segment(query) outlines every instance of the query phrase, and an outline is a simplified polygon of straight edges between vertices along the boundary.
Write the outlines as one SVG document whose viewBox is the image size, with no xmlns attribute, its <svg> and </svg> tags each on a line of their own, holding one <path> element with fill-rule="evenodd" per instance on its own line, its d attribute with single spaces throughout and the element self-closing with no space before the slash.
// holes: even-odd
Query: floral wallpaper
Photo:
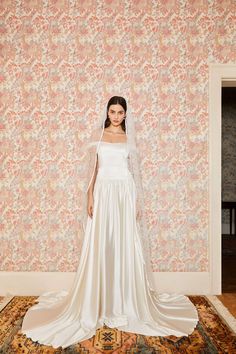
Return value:
<svg viewBox="0 0 236 354">
<path fill-rule="evenodd" d="M 0 4 L 1 28 L 0 41 L 1 118 L 0 125 L 1 147 L 1 164 L 0 168 L 1 188 L 0 198 L 1 205 L 0 228 L 1 232 L 0 271 L 76 271 L 79 260 L 77 237 L 81 207 L 77 202 L 76 173 L 77 157 L 82 139 L 90 130 L 109 98 L 117 93 L 128 98 L 135 110 L 137 128 L 141 143 L 145 145 L 145 155 L 141 158 L 149 229 L 152 236 L 152 253 L 153 271 L 208 271 L 209 202 L 208 197 L 209 180 L 208 141 L 209 137 L 208 90 L 209 63 L 236 63 L 235 36 L 235 24 L 236 2 L 232 0 L 223 1 L 129 0 L 43 0 L 2 0 Z"/>
</svg>

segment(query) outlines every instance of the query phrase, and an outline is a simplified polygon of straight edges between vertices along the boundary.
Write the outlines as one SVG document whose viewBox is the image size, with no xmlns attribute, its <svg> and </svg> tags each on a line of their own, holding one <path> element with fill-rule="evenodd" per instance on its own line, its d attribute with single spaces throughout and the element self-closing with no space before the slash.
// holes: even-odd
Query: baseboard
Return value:
<svg viewBox="0 0 236 354">
<path fill-rule="evenodd" d="M 219 299 L 215 296 L 209 296 L 206 296 L 216 310 L 220 317 L 225 321 L 232 331 L 236 334 L 236 319 L 229 311 Z"/>
<path fill-rule="evenodd" d="M 9 295 L 30 296 L 37 296 L 47 291 L 69 290 L 72 285 L 76 272 L 0 272 L 0 295 L 3 296 Z M 172 293 L 174 292 L 189 295 L 219 295 L 211 293 L 210 282 L 210 277 L 208 272 L 159 272 L 154 274 L 155 289 L 160 293 L 167 292 Z"/>
</svg>

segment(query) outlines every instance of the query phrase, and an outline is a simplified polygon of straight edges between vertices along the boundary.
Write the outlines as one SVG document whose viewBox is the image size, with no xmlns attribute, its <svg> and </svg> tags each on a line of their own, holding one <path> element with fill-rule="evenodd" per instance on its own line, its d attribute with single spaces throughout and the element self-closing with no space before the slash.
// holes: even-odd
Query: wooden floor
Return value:
<svg viewBox="0 0 236 354">
<path fill-rule="evenodd" d="M 236 319 L 236 238 L 228 235 L 222 235 L 222 295 L 216 296 Z"/>
<path fill-rule="evenodd" d="M 222 295 L 217 295 L 217 297 L 223 304 L 234 317 L 236 318 L 236 293 L 222 293 Z"/>
</svg>

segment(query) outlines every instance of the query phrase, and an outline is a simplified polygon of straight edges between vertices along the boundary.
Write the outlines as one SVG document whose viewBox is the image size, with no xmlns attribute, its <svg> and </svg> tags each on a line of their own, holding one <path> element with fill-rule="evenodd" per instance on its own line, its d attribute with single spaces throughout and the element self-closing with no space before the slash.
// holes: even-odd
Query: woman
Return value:
<svg viewBox="0 0 236 354">
<path fill-rule="evenodd" d="M 192 303 L 186 296 L 177 294 L 157 294 L 152 284 L 150 254 L 150 241 L 146 226 L 143 194 L 139 168 L 139 159 L 135 136 L 134 123 L 128 110 L 126 100 L 119 96 L 113 96 L 108 102 L 102 123 L 93 133 L 83 150 L 87 165 L 83 166 L 84 170 L 82 174 L 87 176 L 86 190 L 87 205 L 84 223 L 84 229 L 81 256 L 74 282 L 69 292 L 63 291 L 57 293 L 49 292 L 42 295 L 38 298 L 39 302 L 28 310 L 23 320 L 22 327 L 22 333 L 40 343 L 65 348 L 76 343 L 92 337 L 98 328 L 102 327 L 104 323 L 110 327 L 115 327 L 123 331 L 132 332 L 146 335 L 165 336 L 171 335 L 182 336 L 190 334 L 197 324 L 198 320 L 197 310 Z"/>
</svg>

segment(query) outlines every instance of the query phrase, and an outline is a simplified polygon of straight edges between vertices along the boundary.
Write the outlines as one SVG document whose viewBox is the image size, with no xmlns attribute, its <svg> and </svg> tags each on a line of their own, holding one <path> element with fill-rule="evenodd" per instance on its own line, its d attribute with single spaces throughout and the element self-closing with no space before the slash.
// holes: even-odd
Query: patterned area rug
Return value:
<svg viewBox="0 0 236 354">
<path fill-rule="evenodd" d="M 19 333 L 23 317 L 27 309 L 37 301 L 37 296 L 14 296 L 0 311 L 0 354 L 26 353 L 39 354 L 64 353 L 81 353 L 79 354 L 104 353 L 114 354 L 123 353 L 128 354 L 143 353 L 147 354 L 168 353 L 212 353 L 236 353 L 236 335 L 227 325 L 218 313 L 215 308 L 205 296 L 189 296 L 190 300 L 194 303 L 198 311 L 200 320 L 193 333 L 187 337 L 186 336 L 180 337 L 171 336 L 165 337 L 147 336 L 124 332 L 104 326 L 96 331 L 96 335 L 89 339 L 64 349 L 61 348 L 55 349 L 49 346 L 40 345 L 36 342 Z"/>
</svg>

